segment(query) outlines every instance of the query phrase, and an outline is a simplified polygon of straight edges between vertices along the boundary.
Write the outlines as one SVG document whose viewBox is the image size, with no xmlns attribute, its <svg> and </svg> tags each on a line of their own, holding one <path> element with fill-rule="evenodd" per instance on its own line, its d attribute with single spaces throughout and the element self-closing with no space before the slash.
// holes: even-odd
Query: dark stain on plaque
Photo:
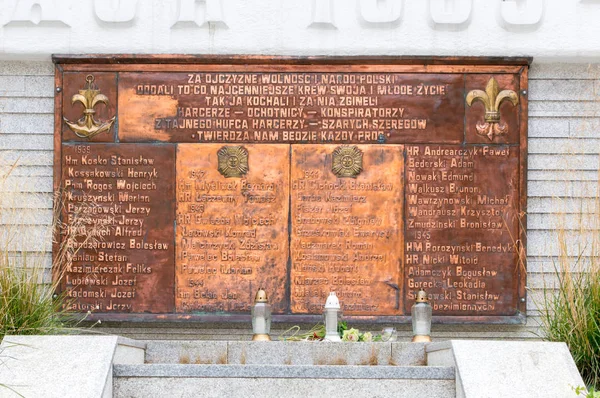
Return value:
<svg viewBox="0 0 600 398">
<path fill-rule="evenodd" d="M 63 141 L 106 142 L 114 142 L 114 128 L 117 112 L 117 74 L 105 72 L 77 73 L 65 72 L 62 91 L 63 99 L 63 105 L 62 114 L 63 118 L 62 135 Z"/>
<path fill-rule="evenodd" d="M 140 312 L 161 313 L 174 311 L 174 235 L 173 220 L 175 216 L 174 202 L 175 188 L 174 162 L 175 155 L 173 146 L 158 146 L 139 144 L 62 144 L 62 188 L 64 192 L 64 209 L 62 215 L 64 222 L 78 227 L 73 245 L 73 262 L 65 267 L 61 287 L 70 300 L 69 309 L 81 312 L 91 311 L 101 313 Z M 73 219 L 79 220 L 76 224 L 71 223 Z"/>
<path fill-rule="evenodd" d="M 462 143 L 464 131 L 464 78 L 462 74 L 341 73 L 337 72 L 310 73 L 304 72 L 245 73 L 239 72 L 209 73 L 121 73 L 119 79 L 119 102 L 122 109 L 128 109 L 119 115 L 120 125 L 119 139 L 124 142 L 136 141 L 262 143 L 396 143 L 433 141 L 449 143 Z"/>
<path fill-rule="evenodd" d="M 404 266 L 407 299 L 405 303 L 405 311 L 409 312 L 418 290 L 422 288 L 428 292 L 436 315 L 515 315 L 517 311 L 517 281 L 514 277 L 518 262 L 515 243 L 518 238 L 518 187 L 519 153 L 518 148 L 506 146 L 474 146 L 420 145 L 406 147 L 405 235 L 406 247 Z"/>
</svg>

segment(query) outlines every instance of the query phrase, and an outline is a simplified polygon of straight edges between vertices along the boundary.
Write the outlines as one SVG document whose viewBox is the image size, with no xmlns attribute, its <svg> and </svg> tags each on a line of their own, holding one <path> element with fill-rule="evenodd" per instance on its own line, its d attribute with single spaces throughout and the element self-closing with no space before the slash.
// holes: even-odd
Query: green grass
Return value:
<svg viewBox="0 0 600 398">
<path fill-rule="evenodd" d="M 553 284 L 545 283 L 540 307 L 542 316 L 541 328 L 547 340 L 565 342 L 568 346 L 576 364 L 587 386 L 597 391 L 600 389 L 600 200 L 597 196 L 593 210 L 578 213 L 579 225 L 577 232 L 578 238 L 576 245 L 569 237 L 564 223 L 558 229 L 559 256 L 554 262 L 556 280 Z"/>
<path fill-rule="evenodd" d="M 60 319 L 62 300 L 53 298 L 53 293 L 56 286 L 54 283 L 44 283 L 45 261 L 47 254 L 42 251 L 43 243 L 36 240 L 40 238 L 31 236 L 32 226 L 36 224 L 34 218 L 40 214 L 26 208 L 19 203 L 20 197 L 9 189 L 5 189 L 11 176 L 17 168 L 16 164 L 0 170 L 0 186 L 2 193 L 0 200 L 0 216 L 2 220 L 0 232 L 0 341 L 6 334 L 42 334 L 55 333 L 61 329 L 63 325 Z"/>
<path fill-rule="evenodd" d="M 96 240 L 102 236 L 100 228 L 89 224 L 89 218 L 85 216 L 85 209 L 71 215 L 68 225 L 63 222 L 59 216 L 64 213 L 62 195 L 56 193 L 53 198 L 52 221 L 50 228 L 35 218 L 45 215 L 43 211 L 28 208 L 19 202 L 23 198 L 17 193 L 13 193 L 14 188 L 4 189 L 17 166 L 0 168 L 0 262 L 0 340 L 7 334 L 31 335 L 36 334 L 54 334 L 68 332 L 67 328 L 76 326 L 81 317 L 68 313 L 65 309 L 69 301 L 65 295 L 56 294 L 65 271 L 78 249 L 76 242 L 87 242 Z M 55 244 L 55 253 L 50 261 L 47 249 L 51 243 Z M 41 236 L 36 236 L 32 231 L 43 229 L 47 232 Z M 60 236 L 58 243 L 53 240 Z M 92 203 L 85 205 L 96 206 Z"/>
<path fill-rule="evenodd" d="M 12 260 L 8 253 L 4 252 L 0 261 L 0 340 L 4 335 L 11 334 L 29 335 L 34 334 L 52 334 L 61 331 L 65 325 L 61 319 L 63 299 L 53 297 L 53 287 L 42 283 L 44 269 L 34 261 L 29 260 L 25 254 L 19 259 Z"/>
</svg>

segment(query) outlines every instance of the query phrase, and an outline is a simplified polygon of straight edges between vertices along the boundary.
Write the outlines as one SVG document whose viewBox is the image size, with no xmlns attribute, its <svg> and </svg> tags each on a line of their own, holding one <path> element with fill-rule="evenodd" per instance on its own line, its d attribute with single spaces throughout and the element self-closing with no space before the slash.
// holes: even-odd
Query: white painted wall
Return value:
<svg viewBox="0 0 600 398">
<path fill-rule="evenodd" d="M 283 0 L 5 0 L 0 3 L 0 57 L 5 58 L 30 58 L 47 59 L 50 53 L 211 53 L 352 55 L 356 54 L 427 55 L 527 55 L 550 61 L 570 59 L 578 61 L 600 58 L 600 0 Z"/>
<path fill-rule="evenodd" d="M 558 253 L 556 227 L 564 213 L 571 239 L 576 239 L 577 214 L 589 212 L 598 189 L 600 159 L 600 0 L 380 0 L 82 0 L 4 0 L 0 5 L 0 187 L 4 205 L 9 196 L 11 205 L 19 210 L 19 220 L 4 209 L 0 213 L 0 234 L 25 219 L 27 239 L 11 243 L 13 252 L 44 250 L 46 265 L 50 266 L 51 241 L 49 231 L 52 215 L 53 66 L 49 60 L 51 53 L 206 53 L 303 55 L 309 54 L 330 55 L 466 55 L 535 56 L 530 75 L 528 203 L 528 286 L 535 292 L 551 279 L 552 263 Z M 533 338 L 537 319 L 534 301 L 528 296 L 529 321 L 526 326 L 438 326 L 435 331 L 438 338 L 451 337 Z M 119 329 L 118 332 L 144 337 L 198 337 L 211 335 L 211 329 L 178 328 L 175 335 L 169 325 L 157 324 L 152 327 Z M 232 327 L 221 331 L 220 338 L 237 339 L 244 331 Z M 19 166 L 5 180 L 1 177 L 16 160 Z"/>
</svg>

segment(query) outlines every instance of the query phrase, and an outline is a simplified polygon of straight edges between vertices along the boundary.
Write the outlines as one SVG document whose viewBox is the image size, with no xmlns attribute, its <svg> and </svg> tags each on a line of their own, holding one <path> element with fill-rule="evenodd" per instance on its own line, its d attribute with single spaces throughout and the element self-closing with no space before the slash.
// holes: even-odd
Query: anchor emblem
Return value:
<svg viewBox="0 0 600 398">
<path fill-rule="evenodd" d="M 89 74 L 86 78 L 86 86 L 71 98 L 72 105 L 78 102 L 82 104 L 84 108 L 83 115 L 80 119 L 75 122 L 71 122 L 66 118 L 62 117 L 68 126 L 78 137 L 90 139 L 100 133 L 109 131 L 116 119 L 116 115 L 111 119 L 104 122 L 97 121 L 94 117 L 95 111 L 94 109 L 97 104 L 102 103 L 108 105 L 109 99 L 103 94 L 101 94 L 99 89 L 94 83 L 95 77 Z"/>
<path fill-rule="evenodd" d="M 492 77 L 488 82 L 485 91 L 479 90 L 472 90 L 467 94 L 466 101 L 470 107 L 473 103 L 479 101 L 483 103 L 485 107 L 484 123 L 478 122 L 476 128 L 479 135 L 487 136 L 491 142 L 496 136 L 505 135 L 508 131 L 508 126 L 500 120 L 500 114 L 499 110 L 500 106 L 503 102 L 509 100 L 515 107 L 519 101 L 517 93 L 512 90 L 504 90 L 500 91 L 496 80 Z"/>
</svg>

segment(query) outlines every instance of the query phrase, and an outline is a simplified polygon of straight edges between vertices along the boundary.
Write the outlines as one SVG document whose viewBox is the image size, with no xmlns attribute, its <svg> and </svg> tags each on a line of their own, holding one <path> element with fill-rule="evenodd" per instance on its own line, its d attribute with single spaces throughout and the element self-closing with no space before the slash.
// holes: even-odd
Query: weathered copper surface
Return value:
<svg viewBox="0 0 600 398">
<path fill-rule="evenodd" d="M 261 143 L 278 142 L 301 143 L 391 143 L 432 141 L 457 144 L 463 137 L 464 116 L 463 75 L 456 74 L 332 73 L 247 73 L 219 72 L 212 73 L 121 73 L 119 79 L 120 128 L 119 137 L 124 143 L 151 140 L 174 142 L 252 142 Z M 145 109 L 135 113 L 132 109 Z"/>
<path fill-rule="evenodd" d="M 91 207 L 109 211 L 88 217 L 103 245 L 124 245 L 122 249 L 84 247 L 62 281 L 62 289 L 72 296 L 71 310 L 92 312 L 91 319 L 138 320 L 246 320 L 256 289 L 265 287 L 277 318 L 288 322 L 315 321 L 330 290 L 338 293 L 345 315 L 356 320 L 407 322 L 416 291 L 422 287 L 429 293 L 437 322 L 523 322 L 525 307 L 525 236 L 527 128 L 527 59 L 481 58 L 302 58 L 237 56 L 225 57 L 151 55 L 94 57 L 83 63 L 80 56 L 56 58 L 55 172 L 54 187 L 72 194 L 62 218 L 66 222 L 76 211 L 73 206 L 89 209 L 90 201 L 82 197 L 84 191 L 96 192 Z M 495 110 L 467 93 L 486 89 L 492 81 L 514 93 Z M 89 138 L 78 137 L 66 123 L 94 119 L 92 129 L 117 115 L 114 125 Z M 105 99 L 87 107 L 72 99 L 84 86 L 89 74 Z M 82 155 L 98 158 L 154 158 L 154 165 L 82 164 Z M 150 184 L 151 189 L 116 188 L 117 180 Z M 151 209 L 147 214 L 124 213 L 128 205 Z M 104 171 L 123 172 L 124 176 L 97 176 Z M 138 241 L 162 246 L 144 250 Z M 483 122 L 499 125 L 497 129 L 484 127 Z"/>
<path fill-rule="evenodd" d="M 516 243 L 518 234 L 518 196 L 515 189 L 518 184 L 518 147 L 500 146 L 489 146 L 407 145 L 405 203 L 406 240 L 405 264 L 406 298 L 405 311 L 409 311 L 417 291 L 421 288 L 425 289 L 431 297 L 434 314 L 455 315 L 473 314 L 480 315 L 514 313 L 517 303 L 517 280 L 513 277 L 518 270 Z"/>
<path fill-rule="evenodd" d="M 62 150 L 62 173 L 64 206 L 63 219 L 68 225 L 73 218 L 82 219 L 81 230 L 75 232 L 76 241 L 73 261 L 64 276 L 62 287 L 68 297 L 74 299 L 69 308 L 78 311 L 113 312 L 150 312 L 154 313 L 171 312 L 174 308 L 174 262 L 173 221 L 175 214 L 173 199 L 175 182 L 174 167 L 175 156 L 173 147 L 142 144 L 64 144 Z"/>
<path fill-rule="evenodd" d="M 397 315 L 402 313 L 402 275 L 400 266 L 403 250 L 402 194 L 403 190 L 403 146 L 378 145 L 362 145 L 358 146 L 363 156 L 363 171 L 355 177 L 339 178 L 332 172 L 332 154 L 340 147 L 336 145 L 292 145 L 291 188 L 292 229 L 291 240 L 291 308 L 294 313 L 322 313 L 325 301 L 330 291 L 335 291 L 340 299 L 343 312 L 352 315 Z"/>
<path fill-rule="evenodd" d="M 191 144 L 178 145 L 177 158 L 177 194 L 176 277 L 177 291 L 176 302 L 177 312 L 248 312 L 259 287 L 264 287 L 269 296 L 274 312 L 283 312 L 286 308 L 287 259 L 288 255 L 289 178 L 289 145 L 274 145 L 263 147 L 251 144 L 243 146 L 247 154 L 248 170 L 243 176 L 227 178 L 219 172 L 220 154 L 224 147 L 220 144 L 195 145 Z M 229 148 L 239 148 L 233 144 Z"/>
</svg>

